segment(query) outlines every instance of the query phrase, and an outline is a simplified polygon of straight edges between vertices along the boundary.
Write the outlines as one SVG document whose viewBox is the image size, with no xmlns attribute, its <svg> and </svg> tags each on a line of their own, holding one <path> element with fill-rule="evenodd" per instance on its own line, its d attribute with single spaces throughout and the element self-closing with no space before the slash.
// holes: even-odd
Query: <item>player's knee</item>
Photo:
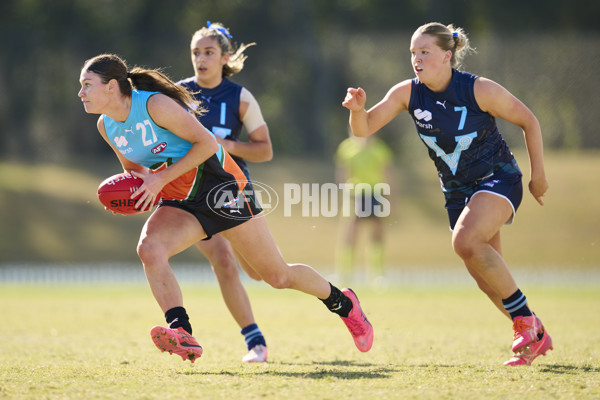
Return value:
<svg viewBox="0 0 600 400">
<path fill-rule="evenodd" d="M 162 263 L 165 258 L 164 252 L 160 246 L 154 245 L 148 241 L 143 240 L 138 243 L 137 249 L 137 253 L 140 259 L 145 266 L 153 265 Z"/>
<path fill-rule="evenodd" d="M 209 260 L 216 275 L 220 276 L 227 279 L 237 277 L 238 275 L 237 261 L 233 255 L 229 253 L 223 253 L 210 258 Z"/>
<path fill-rule="evenodd" d="M 265 282 L 271 286 L 276 289 L 285 289 L 291 287 L 291 281 L 287 273 L 283 272 L 278 272 L 274 273 L 270 273 L 266 276 L 262 276 Z"/>
<path fill-rule="evenodd" d="M 467 234 L 462 231 L 454 231 L 452 239 L 452 246 L 454 251 L 457 255 L 463 259 L 467 259 L 471 257 L 474 252 L 473 241 Z"/>
</svg>

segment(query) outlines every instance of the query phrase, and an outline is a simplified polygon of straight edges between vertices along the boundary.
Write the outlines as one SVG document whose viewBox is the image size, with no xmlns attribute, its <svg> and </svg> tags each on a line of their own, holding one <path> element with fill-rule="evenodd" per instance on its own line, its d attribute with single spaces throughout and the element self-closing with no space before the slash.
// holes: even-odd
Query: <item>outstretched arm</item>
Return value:
<svg viewBox="0 0 600 400">
<path fill-rule="evenodd" d="M 410 80 L 406 80 L 392 87 L 381 101 L 366 112 L 364 106 L 366 102 L 366 92 L 361 88 L 349 88 L 342 105 L 350 110 L 350 114 L 349 123 L 355 136 L 363 137 L 370 136 L 388 123 L 397 115 L 404 110 L 408 110 L 408 106 L 410 99 L 411 85 Z"/>
<path fill-rule="evenodd" d="M 365 137 L 370 135 L 368 121 L 368 114 L 364 107 L 366 100 L 366 92 L 361 88 L 348 88 L 346 96 L 342 104 L 345 107 L 350 110 L 349 123 L 353 133 L 356 136 Z"/>
</svg>

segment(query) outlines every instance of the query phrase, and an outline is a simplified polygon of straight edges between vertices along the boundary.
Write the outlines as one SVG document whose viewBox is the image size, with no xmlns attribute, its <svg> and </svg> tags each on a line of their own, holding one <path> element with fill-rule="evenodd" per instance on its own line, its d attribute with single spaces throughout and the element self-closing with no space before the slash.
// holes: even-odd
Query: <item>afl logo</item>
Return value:
<svg viewBox="0 0 600 400">
<path fill-rule="evenodd" d="M 278 204 L 278 195 L 276 191 L 268 185 L 255 181 L 250 184 L 246 181 L 246 186 L 242 191 L 238 191 L 238 182 L 234 181 L 226 181 L 212 188 L 209 192 L 207 198 L 210 209 L 221 217 L 231 219 L 248 220 L 248 215 L 246 211 L 248 209 L 247 202 L 252 202 L 254 206 L 260 207 L 264 211 L 258 215 L 263 216 L 273 211 Z"/>
<path fill-rule="evenodd" d="M 153 154 L 157 154 L 162 152 L 162 151 L 166 149 L 167 145 L 167 143 L 166 142 L 162 142 L 151 150 Z"/>
</svg>

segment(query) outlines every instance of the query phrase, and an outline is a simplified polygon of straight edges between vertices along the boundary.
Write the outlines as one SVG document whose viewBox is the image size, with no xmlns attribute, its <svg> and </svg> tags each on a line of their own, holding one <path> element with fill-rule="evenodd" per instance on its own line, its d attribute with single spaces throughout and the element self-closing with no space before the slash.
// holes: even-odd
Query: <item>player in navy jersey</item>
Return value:
<svg viewBox="0 0 600 400">
<path fill-rule="evenodd" d="M 121 58 L 113 54 L 103 54 L 85 61 L 79 79 L 81 88 L 78 94 L 87 113 L 98 114 L 97 129 L 117 156 L 124 170 L 143 180 L 143 184 L 129 197 L 136 200 L 135 208 L 147 210 L 160 198 L 160 202 L 143 227 L 137 247 L 151 291 L 164 314 L 168 327 L 156 326 L 151 329 L 151 339 L 160 350 L 178 354 L 184 360 L 194 361 L 202 355 L 202 348 L 192 335 L 192 326 L 183 303 L 181 288 L 170 266 L 170 258 L 202 240 L 220 233 L 228 241 L 253 274 L 275 288 L 297 290 L 320 299 L 330 311 L 340 316 L 352 336 L 355 346 L 362 352 L 369 351 L 373 343 L 373 329 L 363 312 L 356 294 L 350 289 L 338 289 L 310 266 L 302 264 L 287 264 L 283 259 L 252 192 L 246 191 L 247 179 L 237 164 L 209 131 L 196 118 L 198 104 L 185 89 L 176 84 L 159 71 L 140 68 L 129 69 Z"/>
<path fill-rule="evenodd" d="M 236 161 L 249 181 L 250 175 L 244 158 L 256 162 L 270 161 L 273 153 L 267 125 L 264 120 L 259 106 L 252 94 L 244 87 L 227 79 L 243 69 L 245 57 L 244 50 L 251 45 L 242 45 L 235 49 L 228 29 L 221 24 L 208 22 L 207 25 L 194 33 L 191 40 L 191 59 L 195 75 L 176 83 L 187 89 L 201 104 L 206 111 L 198 117 L 201 123 L 214 134 L 218 141 Z M 214 235 L 211 239 L 198 242 L 196 246 L 209 261 L 216 275 L 226 304 L 232 315 L 240 327 L 248 349 L 248 354 L 243 357 L 244 362 L 267 362 L 267 350 L 265 338 L 255 322 L 248 296 L 240 280 L 235 254 L 229 242 L 219 235 Z M 245 263 L 242 258 L 237 257 L 242 267 L 253 279 L 261 279 Z M 249 138 L 247 142 L 240 141 L 240 134 L 244 128 Z M 250 181 L 246 190 L 251 191 L 252 187 Z"/>
<path fill-rule="evenodd" d="M 552 348 L 552 340 L 539 319 L 529 308 L 525 297 L 516 284 L 502 256 L 500 230 L 503 225 L 511 223 L 522 198 L 522 174 L 513 156 L 498 130 L 495 119 L 501 118 L 520 127 L 523 131 L 529 156 L 530 168 L 529 190 L 541 206 L 548 186 L 544 168 L 542 136 L 539 122 L 531 111 L 508 91 L 494 81 L 458 70 L 463 58 L 471 49 L 467 36 L 462 29 L 430 22 L 418 28 L 412 36 L 410 47 L 412 66 L 417 78 L 405 80 L 392 87 L 381 101 L 367 111 L 365 110 L 366 94 L 362 88 L 349 88 L 342 105 L 350 110 L 350 126 L 356 136 L 369 136 L 383 127 L 402 111 L 408 111 L 414 121 L 417 131 L 438 171 L 452 234 L 453 249 L 462 259 L 467 269 L 480 288 L 503 313 L 510 317 L 513 322 L 514 335 L 512 349 L 515 355 L 504 365 L 529 365 L 536 357 Z"/>
</svg>

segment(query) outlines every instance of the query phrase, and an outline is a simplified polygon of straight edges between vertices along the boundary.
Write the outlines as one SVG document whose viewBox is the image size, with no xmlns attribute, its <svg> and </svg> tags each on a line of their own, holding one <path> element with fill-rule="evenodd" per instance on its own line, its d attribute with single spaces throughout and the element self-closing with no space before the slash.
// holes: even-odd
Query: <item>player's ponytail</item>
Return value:
<svg viewBox="0 0 600 400">
<path fill-rule="evenodd" d="M 107 83 L 114 78 L 117 82 L 121 93 L 126 96 L 131 96 L 132 88 L 139 90 L 159 92 L 166 95 L 174 100 L 187 109 L 189 109 L 196 114 L 200 114 L 204 111 L 200 106 L 198 101 L 194 99 L 186 89 L 176 84 L 158 69 L 145 69 L 140 67 L 136 67 L 129 71 L 125 61 L 116 55 L 112 54 L 102 54 L 86 61 L 83 68 L 100 76 L 103 83 Z"/>
<path fill-rule="evenodd" d="M 475 49 L 470 46 L 469 40 L 467 35 L 461 27 L 455 27 L 451 24 L 446 27 L 451 33 L 454 44 L 454 48 L 451 63 L 454 68 L 460 68 L 463 60 L 466 55 L 472 52 L 475 52 Z"/>
<path fill-rule="evenodd" d="M 192 110 L 193 112 L 201 114 L 203 110 L 200 106 L 199 102 L 193 98 L 187 90 L 183 87 L 174 83 L 171 79 L 158 69 L 146 69 L 139 67 L 135 67 L 127 74 L 134 88 L 138 90 L 151 91 L 159 92 L 172 98 L 185 108 Z"/>
<path fill-rule="evenodd" d="M 451 24 L 446 26 L 440 23 L 434 22 L 420 26 L 415 32 L 415 34 L 427 34 L 436 37 L 436 43 L 443 51 L 452 50 L 451 66 L 460 70 L 464 57 L 468 54 L 476 50 L 470 46 L 468 37 L 464 30 L 459 27 L 455 27 Z"/>
</svg>

